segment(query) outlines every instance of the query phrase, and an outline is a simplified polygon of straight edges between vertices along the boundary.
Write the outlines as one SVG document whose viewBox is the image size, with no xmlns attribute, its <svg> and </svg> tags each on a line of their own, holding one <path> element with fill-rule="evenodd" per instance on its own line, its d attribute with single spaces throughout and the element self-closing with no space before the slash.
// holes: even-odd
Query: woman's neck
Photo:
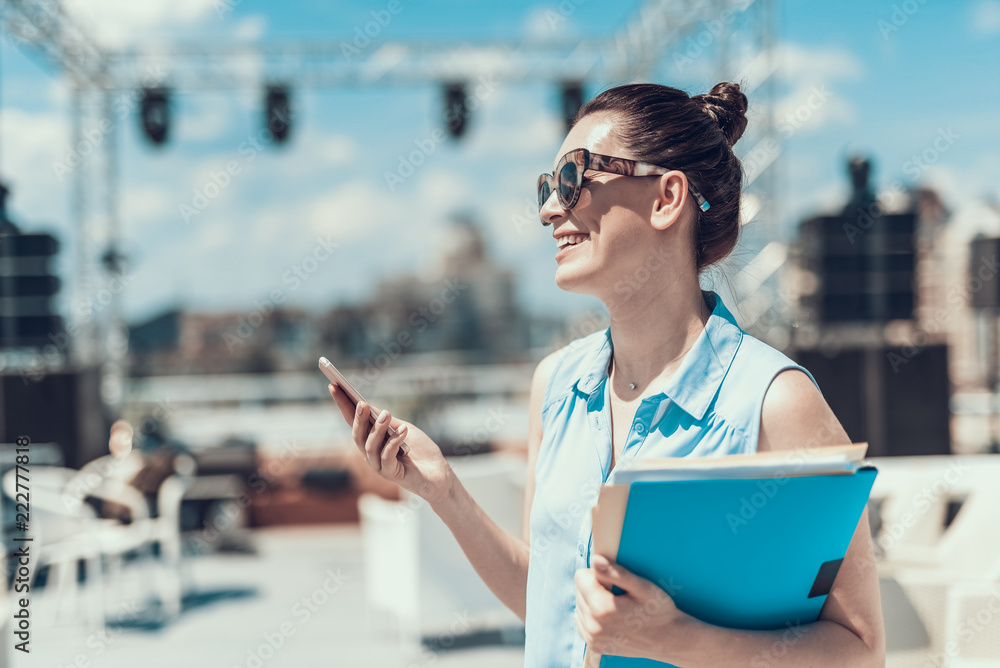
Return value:
<svg viewBox="0 0 1000 668">
<path fill-rule="evenodd" d="M 615 389 L 620 393 L 643 393 L 657 378 L 671 376 L 703 330 L 711 312 L 704 299 L 696 279 L 694 284 L 677 282 L 666 285 L 651 286 L 631 294 L 628 300 L 613 302 L 609 305 L 611 337 L 613 344 L 613 358 Z M 630 388 L 629 383 L 635 383 L 635 389 Z"/>
</svg>

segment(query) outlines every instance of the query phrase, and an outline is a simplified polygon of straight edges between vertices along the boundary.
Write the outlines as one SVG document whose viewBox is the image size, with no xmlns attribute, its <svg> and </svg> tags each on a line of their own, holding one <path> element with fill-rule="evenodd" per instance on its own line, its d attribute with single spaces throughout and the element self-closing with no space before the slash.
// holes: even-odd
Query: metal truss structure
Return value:
<svg viewBox="0 0 1000 668">
<path fill-rule="evenodd" d="M 776 220 L 773 161 L 781 151 L 773 121 L 771 75 L 775 68 L 773 48 L 773 0 L 646 0 L 620 29 L 607 36 L 568 41 L 550 39 L 469 43 L 379 42 L 374 36 L 366 43 L 366 26 L 359 26 L 354 35 L 322 42 L 236 43 L 203 42 L 137 46 L 117 52 L 102 48 L 77 19 L 65 12 L 59 0 L 5 0 L 1 28 L 21 47 L 67 75 L 73 90 L 73 146 L 96 128 L 102 133 L 99 151 L 94 151 L 73 170 L 73 208 L 76 260 L 73 303 L 91 303 L 123 270 L 119 244 L 117 120 L 113 112 L 115 97 L 155 84 L 186 91 L 259 88 L 278 82 L 293 89 L 380 86 L 439 85 L 450 82 L 473 82 L 481 76 L 507 82 L 598 82 L 602 85 L 654 80 L 669 54 L 697 61 L 697 72 L 716 81 L 748 79 L 761 122 L 751 125 L 753 150 L 765 147 L 764 163 L 747 174 L 750 207 L 743 219 Z M 103 309 L 100 321 L 80 323 L 74 355 L 76 362 L 106 364 L 108 404 L 117 404 L 128 340 L 117 303 Z M 555 27 L 567 22 L 582 0 L 564 0 L 544 17 Z"/>
</svg>

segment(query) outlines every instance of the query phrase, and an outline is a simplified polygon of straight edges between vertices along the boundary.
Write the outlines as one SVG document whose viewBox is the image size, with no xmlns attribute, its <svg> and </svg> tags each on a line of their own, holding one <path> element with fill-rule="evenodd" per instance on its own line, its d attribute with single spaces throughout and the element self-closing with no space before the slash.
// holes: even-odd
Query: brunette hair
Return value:
<svg viewBox="0 0 1000 668">
<path fill-rule="evenodd" d="M 682 90 L 657 84 L 645 83 L 628 84 L 605 90 L 584 105 L 573 119 L 573 125 L 589 114 L 605 112 L 615 116 L 614 132 L 618 139 L 632 152 L 635 159 L 683 171 L 694 187 L 700 191 L 710 205 L 707 211 L 699 211 L 694 233 L 695 263 L 698 272 L 726 257 L 735 247 L 739 232 L 740 193 L 743 175 L 741 164 L 731 149 L 746 129 L 747 98 L 737 83 L 722 82 L 715 85 L 709 93 L 690 96 Z"/>
</svg>

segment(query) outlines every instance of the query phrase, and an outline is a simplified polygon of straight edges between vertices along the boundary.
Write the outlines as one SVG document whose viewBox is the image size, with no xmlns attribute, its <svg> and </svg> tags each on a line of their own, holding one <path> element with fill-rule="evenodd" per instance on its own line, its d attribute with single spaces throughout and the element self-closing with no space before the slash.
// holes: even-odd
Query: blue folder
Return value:
<svg viewBox="0 0 1000 668">
<path fill-rule="evenodd" d="M 615 561 L 627 569 L 660 585 L 669 593 L 680 610 L 706 622 L 724 627 L 746 629 L 782 629 L 817 620 L 868 500 L 878 470 L 871 466 L 859 466 L 853 473 L 754 478 L 713 479 L 633 482 L 629 485 Z M 647 659 L 605 655 L 598 664 L 603 668 L 663 667 L 673 665 Z M 608 503 L 597 512 L 609 513 Z M 605 501 L 604 490 L 597 506 Z M 619 503 L 625 499 L 618 490 Z"/>
</svg>

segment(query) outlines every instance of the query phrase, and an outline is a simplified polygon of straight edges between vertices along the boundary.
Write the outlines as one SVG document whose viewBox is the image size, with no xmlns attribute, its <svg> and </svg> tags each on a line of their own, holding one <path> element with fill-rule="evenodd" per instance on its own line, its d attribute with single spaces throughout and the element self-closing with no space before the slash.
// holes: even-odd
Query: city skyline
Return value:
<svg viewBox="0 0 1000 668">
<path fill-rule="evenodd" d="M 294 120 L 289 144 L 277 148 L 261 140 L 260 90 L 176 94 L 170 141 L 162 148 L 149 147 L 139 132 L 134 96 L 119 99 L 123 250 L 129 256 L 122 305 L 126 321 L 137 322 L 176 307 L 193 310 L 244 310 L 276 288 L 287 291 L 289 305 L 320 311 L 339 304 L 369 301 L 380 279 L 430 272 L 435 250 L 447 244 L 451 218 L 464 214 L 482 222 L 492 257 L 516 273 L 516 300 L 527 311 L 571 314 L 597 305 L 591 297 L 566 293 L 555 286 L 552 233 L 533 221 L 534 177 L 550 168 L 563 134 L 556 83 L 544 79 L 515 85 L 477 82 L 479 101 L 462 141 L 441 140 L 440 88 L 428 86 L 313 91 L 292 89 Z M 971 199 L 995 199 L 1000 170 L 999 136 L 987 110 L 1000 96 L 1000 87 L 971 65 L 1000 51 L 1000 4 L 989 0 L 962 4 L 959 11 L 918 2 L 880 6 L 857 2 L 832 8 L 797 2 L 782 3 L 778 24 L 777 127 L 785 146 L 778 168 L 782 232 L 789 235 L 801 218 L 839 207 L 849 193 L 843 158 L 857 151 L 872 156 L 877 193 L 893 197 L 901 185 L 930 185 L 953 207 Z M 59 262 L 65 285 L 57 300 L 67 314 L 72 249 L 69 93 L 63 76 L 27 57 L 4 36 L 0 120 L 0 176 L 11 185 L 10 214 L 24 231 L 52 231 L 66 240 Z M 179 3 L 145 3 L 126 12 L 113 2 L 67 4 L 105 45 L 120 46 L 142 39 L 218 39 L 268 42 L 301 37 L 349 43 L 386 3 L 252 5 L 234 0 L 189 0 Z M 457 40 L 575 39 L 612 33 L 629 17 L 636 4 L 519 3 L 499 9 L 481 6 L 457 12 L 449 2 L 418 9 L 406 4 L 372 39 L 374 45 L 421 36 Z M 716 56 L 697 50 L 698 30 L 662 57 L 656 80 L 696 93 L 707 92 L 716 79 Z M 309 274 L 294 271 L 323 246 L 336 249 Z M 411 152 L 422 151 L 424 162 L 402 177 Z M 755 146 L 740 142 L 736 153 L 746 156 Z M 587 81 L 587 98 L 604 86 Z"/>
</svg>

